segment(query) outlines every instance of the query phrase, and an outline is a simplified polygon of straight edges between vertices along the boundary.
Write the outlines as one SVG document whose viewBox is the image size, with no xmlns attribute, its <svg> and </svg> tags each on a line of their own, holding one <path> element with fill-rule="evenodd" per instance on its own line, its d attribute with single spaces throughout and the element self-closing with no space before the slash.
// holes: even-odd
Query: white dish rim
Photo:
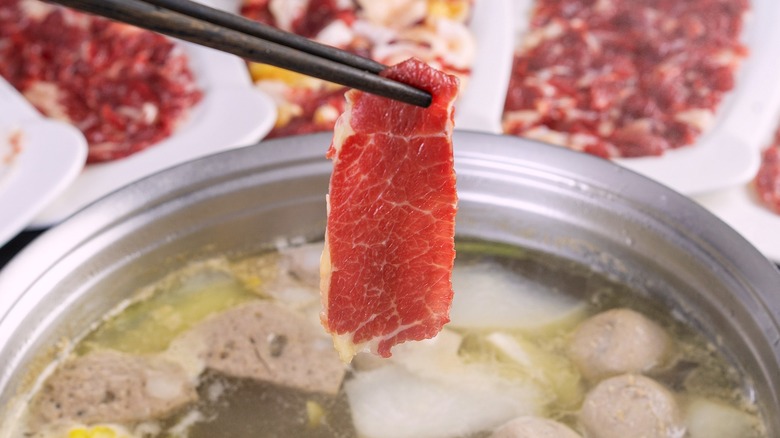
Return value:
<svg viewBox="0 0 780 438">
<path fill-rule="evenodd" d="M 8 242 L 27 226 L 30 220 L 37 214 L 53 199 L 65 190 L 77 176 L 86 161 L 87 151 L 87 143 L 80 131 L 70 125 L 52 120 L 34 119 L 0 126 L 0 135 L 18 131 L 21 133 L 21 150 L 6 170 L 0 185 L 0 206 L 7 213 L 0 215 L 0 247 Z M 52 140 L 57 142 L 57 148 L 51 148 Z"/>
</svg>

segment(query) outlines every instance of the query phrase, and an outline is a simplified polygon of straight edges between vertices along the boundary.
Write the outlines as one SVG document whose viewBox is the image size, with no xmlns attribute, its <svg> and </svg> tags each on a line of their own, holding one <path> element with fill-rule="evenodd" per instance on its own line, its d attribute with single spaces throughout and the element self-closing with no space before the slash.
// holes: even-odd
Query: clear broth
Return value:
<svg viewBox="0 0 780 438">
<path fill-rule="evenodd" d="M 755 438 L 764 436 L 756 407 L 747 400 L 748 384 L 708 341 L 684 322 L 674 319 L 669 311 L 660 304 L 582 265 L 548 255 L 501 244 L 469 241 L 458 243 L 456 267 L 477 263 L 492 263 L 586 303 L 586 317 L 616 307 L 635 309 L 662 325 L 676 342 L 678 354 L 675 366 L 647 374 L 684 397 L 703 396 L 737 408 L 755 418 Z M 135 354 L 160 352 L 174 338 L 210 315 L 253 300 L 269 298 L 268 288 L 282 273 L 278 272 L 279 253 L 266 253 L 234 261 L 216 260 L 196 263 L 139 292 L 137 300 L 125 304 L 76 345 L 73 355 L 81 355 L 107 348 Z M 359 436 L 353 425 L 348 399 L 343 390 L 336 396 L 306 392 L 251 380 L 228 377 L 206 370 L 199 378 L 198 387 L 199 400 L 168 418 L 127 426 L 129 430 L 148 431 L 137 436 L 168 438 L 173 436 L 230 438 L 252 436 L 284 437 L 293 436 L 350 438 Z M 464 337 L 459 353 L 467 361 L 494 363 L 502 370 L 511 368 L 486 341 L 487 330 L 455 330 Z M 544 352 L 566 360 L 566 340 L 576 325 L 570 324 L 540 332 L 506 331 L 509 335 L 522 337 Z M 587 384 L 580 383 L 582 394 L 551 402 L 544 409 L 548 417 L 562 421 L 579 431 L 576 414 L 581 397 L 588 389 Z M 27 424 L 20 436 L 69 436 L 65 430 L 55 435 L 34 434 L 40 425 Z M 490 430 L 486 430 L 463 436 L 476 437 L 489 436 Z M 347 372 L 347 381 L 358 371 L 353 369 Z"/>
</svg>

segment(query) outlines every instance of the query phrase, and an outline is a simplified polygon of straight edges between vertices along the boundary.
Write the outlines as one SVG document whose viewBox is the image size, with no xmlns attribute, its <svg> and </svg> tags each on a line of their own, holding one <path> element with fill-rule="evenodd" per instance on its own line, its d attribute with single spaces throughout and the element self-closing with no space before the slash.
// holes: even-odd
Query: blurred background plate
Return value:
<svg viewBox="0 0 780 438">
<path fill-rule="evenodd" d="M 0 247 L 27 226 L 33 217 L 72 182 L 84 165 L 87 153 L 87 144 L 82 134 L 75 128 L 67 124 L 50 120 L 36 119 L 20 122 L 3 124 L 0 128 Z M 10 143 L 18 143 L 18 149 L 12 152 L 14 157 L 9 160 L 8 152 L 17 147 Z"/>
<path fill-rule="evenodd" d="M 775 24 L 780 16 L 780 2 L 773 0 L 751 0 L 751 10 L 745 21 L 742 41 L 749 48 L 749 55 L 737 70 L 735 88 L 728 93 L 716 113 L 716 117 L 710 130 L 701 135 L 695 144 L 678 149 L 667 151 L 663 156 L 615 159 L 618 164 L 658 181 L 681 193 L 688 195 L 701 194 L 744 184 L 754 177 L 759 165 L 760 158 L 759 151 L 771 138 L 780 108 L 780 58 L 777 54 L 777 49 L 780 45 L 780 28 Z M 516 18 L 516 39 L 521 37 L 527 28 L 534 4 L 534 0 L 518 0 L 513 4 Z"/>
<path fill-rule="evenodd" d="M 648 157 L 616 160 L 619 164 L 656 180 L 686 195 L 701 194 L 740 185 L 749 181 L 756 175 L 760 161 L 760 150 L 768 144 L 776 126 L 780 100 L 780 58 L 777 54 L 777 49 L 780 45 L 780 28 L 776 25 L 780 12 L 780 2 L 773 0 L 751 0 L 751 11 L 745 22 L 743 42 L 749 48 L 749 54 L 737 72 L 735 89 L 727 95 L 717 113 L 715 123 L 710 131 L 703 134 L 694 145 L 666 152 L 662 157 Z"/>
<path fill-rule="evenodd" d="M 477 49 L 470 77 L 456 104 L 455 121 L 455 128 L 498 134 L 502 132 L 501 119 L 512 66 L 515 40 L 516 16 L 513 7 L 513 0 L 475 0 L 468 28 L 473 32 Z M 242 0 L 199 0 L 200 3 L 239 15 Z"/>
<path fill-rule="evenodd" d="M 733 228 L 769 258 L 776 263 L 780 264 L 780 215 L 772 212 L 760 202 L 754 188 L 751 183 L 714 193 L 707 194 L 694 197 L 694 199 Z"/>
<path fill-rule="evenodd" d="M 78 210 L 105 195 L 127 184 L 177 164 L 223 150 L 255 143 L 269 132 L 276 118 L 276 109 L 271 99 L 252 85 L 245 63 L 237 57 L 193 44 L 181 42 L 187 52 L 197 81 L 204 91 L 203 99 L 192 110 L 185 123 L 166 139 L 149 148 L 122 159 L 86 166 L 73 183 L 32 221 L 32 228 L 41 228 L 54 225 Z"/>
<path fill-rule="evenodd" d="M 501 119 L 512 67 L 514 48 L 515 17 L 512 7 L 512 0 L 477 0 L 474 5 L 473 13 L 469 25 L 476 39 L 477 51 L 469 82 L 456 104 L 455 128 L 499 134 L 502 132 Z"/>
</svg>

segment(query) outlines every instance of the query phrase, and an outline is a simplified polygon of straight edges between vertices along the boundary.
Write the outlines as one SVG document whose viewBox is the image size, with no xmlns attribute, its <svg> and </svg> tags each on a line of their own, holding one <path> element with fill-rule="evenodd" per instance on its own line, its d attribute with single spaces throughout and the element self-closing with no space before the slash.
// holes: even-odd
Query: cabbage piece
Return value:
<svg viewBox="0 0 780 438">
<path fill-rule="evenodd" d="M 516 364 L 520 373 L 527 376 L 541 387 L 552 393 L 552 398 L 556 400 L 558 405 L 567 408 L 574 408 L 580 405 L 584 397 L 584 391 L 580 375 L 571 361 L 563 355 L 559 355 L 544 350 L 530 341 L 521 337 L 499 332 L 493 332 L 486 337 L 487 341 L 499 351 L 503 357 L 510 360 Z"/>
<path fill-rule="evenodd" d="M 469 363 L 458 354 L 463 336 L 445 328 L 434 338 L 417 342 L 409 342 L 396 346 L 392 357 L 375 364 L 372 369 L 356 373 L 354 378 L 346 382 L 345 386 L 355 426 L 361 436 L 368 438 L 403 437 L 426 438 L 460 436 L 491 429 L 517 416 L 539 413 L 548 398 L 534 382 L 525 378 L 513 379 L 502 375 L 495 363 Z"/>
<path fill-rule="evenodd" d="M 353 379 L 345 383 L 345 389 L 349 402 L 354 424 L 360 435 L 369 438 L 440 438 L 465 435 L 493 428 L 517 416 L 533 414 L 539 412 L 538 389 L 532 385 L 520 385 L 496 377 L 479 369 L 467 367 L 448 375 L 447 381 L 419 376 L 396 364 L 392 364 L 370 371 L 357 373 Z"/>
<path fill-rule="evenodd" d="M 754 416 L 748 413 L 734 408 L 723 403 L 702 398 L 695 398 L 688 403 L 686 414 L 686 420 L 689 438 L 757 438 L 763 436 L 759 420 Z"/>
<path fill-rule="evenodd" d="M 389 360 L 422 377 L 430 377 L 445 379 L 450 375 L 458 375 L 464 366 L 463 360 L 458 354 L 462 341 L 462 335 L 444 328 L 439 334 L 432 338 L 419 341 L 402 343 L 394 347 L 394 354 Z"/>
<path fill-rule="evenodd" d="M 563 294 L 526 278 L 495 263 L 483 262 L 464 266 L 456 266 L 453 272 L 454 299 L 450 315 L 451 320 L 450 327 L 481 329 L 519 329 L 527 331 L 539 331 L 576 323 L 584 316 L 585 304 L 577 299 Z"/>
</svg>

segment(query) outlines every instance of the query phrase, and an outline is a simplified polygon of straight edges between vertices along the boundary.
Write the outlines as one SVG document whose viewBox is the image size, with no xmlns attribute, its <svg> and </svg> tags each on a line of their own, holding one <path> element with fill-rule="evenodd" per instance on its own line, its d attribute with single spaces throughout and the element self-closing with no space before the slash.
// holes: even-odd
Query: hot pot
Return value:
<svg viewBox="0 0 780 438">
<path fill-rule="evenodd" d="M 769 428 L 769 436 L 780 436 L 780 280 L 775 267 L 736 232 L 690 200 L 658 184 L 607 161 L 555 147 L 511 137 L 457 131 L 454 139 L 460 203 L 457 219 L 457 237 L 509 243 L 549 253 L 586 264 L 671 307 L 677 316 L 690 322 L 726 353 L 726 357 L 747 377 Z M 38 238 L 0 273 L 0 419 L 14 409 L 14 397 L 29 388 L 31 370 L 39 370 L 57 354 L 56 343 L 82 334 L 129 293 L 196 258 L 257 251 L 282 238 L 320 239 L 325 229 L 325 197 L 332 163 L 323 157 L 331 137 L 329 133 L 271 141 L 211 156 L 158 173 L 107 196 Z"/>
</svg>

